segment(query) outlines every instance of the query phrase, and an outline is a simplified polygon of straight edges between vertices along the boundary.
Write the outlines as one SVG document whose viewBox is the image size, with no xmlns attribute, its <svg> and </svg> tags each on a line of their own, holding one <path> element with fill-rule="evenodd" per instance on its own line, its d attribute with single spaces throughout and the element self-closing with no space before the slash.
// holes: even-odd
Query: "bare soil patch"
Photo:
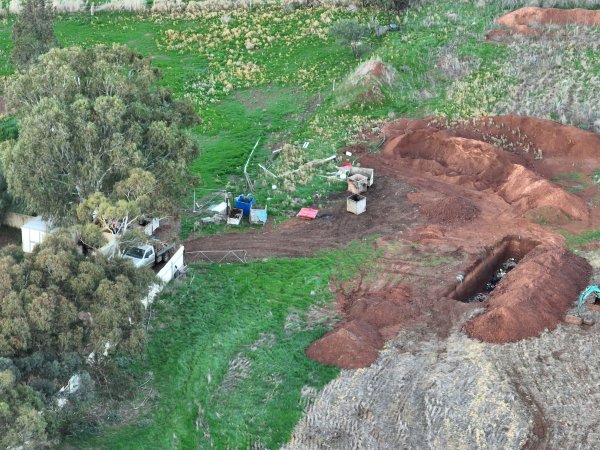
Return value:
<svg viewBox="0 0 600 450">
<path fill-rule="evenodd" d="M 294 218 L 277 227 L 268 223 L 264 230 L 234 235 L 223 235 L 197 239 L 191 239 L 186 242 L 186 251 L 192 252 L 200 250 L 228 250 L 239 249 L 247 251 L 249 258 L 259 258 L 280 256 L 289 257 L 310 256 L 316 251 L 326 248 L 333 248 L 345 245 L 353 240 L 376 234 L 389 234 L 408 229 L 419 221 L 419 212 L 417 207 L 408 200 L 407 194 L 414 191 L 414 187 L 402 180 L 394 177 L 378 177 L 376 182 L 366 194 L 367 200 L 367 213 L 357 216 L 346 211 L 346 193 L 337 194 L 331 197 L 327 205 L 320 209 L 318 217 L 311 221 Z M 195 256 L 190 253 L 188 261 L 196 261 Z"/>
<path fill-rule="evenodd" d="M 468 221 L 474 219 L 480 212 L 479 208 L 470 200 L 460 197 L 448 197 L 450 198 L 437 200 L 427 204 L 421 208 L 421 212 L 429 218 L 433 223 L 448 223 Z"/>
<path fill-rule="evenodd" d="M 600 10 L 574 9 L 542 8 L 540 7 L 524 7 L 500 17 L 496 20 L 497 24 L 508 28 L 508 30 L 493 30 L 487 34 L 487 39 L 494 41 L 502 41 L 508 36 L 515 34 L 527 36 L 542 36 L 544 33 L 540 28 L 544 26 L 553 25 L 569 25 L 596 26 L 600 25 Z"/>
</svg>

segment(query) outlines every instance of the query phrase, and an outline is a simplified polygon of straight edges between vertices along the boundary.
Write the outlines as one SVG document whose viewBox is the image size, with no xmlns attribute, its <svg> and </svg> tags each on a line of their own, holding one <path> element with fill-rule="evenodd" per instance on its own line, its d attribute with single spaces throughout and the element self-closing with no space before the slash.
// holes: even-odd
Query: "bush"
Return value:
<svg viewBox="0 0 600 450">
<path fill-rule="evenodd" d="M 349 46 L 351 48 L 353 56 L 357 58 L 369 52 L 370 48 L 365 41 L 371 32 L 368 25 L 361 24 L 355 20 L 342 20 L 333 25 L 330 30 L 331 35 L 335 37 L 341 45 Z"/>
</svg>

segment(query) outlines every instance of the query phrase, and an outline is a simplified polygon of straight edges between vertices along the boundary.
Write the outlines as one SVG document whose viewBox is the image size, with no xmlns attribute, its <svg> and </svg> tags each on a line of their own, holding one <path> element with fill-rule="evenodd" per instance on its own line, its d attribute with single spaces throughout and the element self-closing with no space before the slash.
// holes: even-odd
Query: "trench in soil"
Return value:
<svg viewBox="0 0 600 450">
<path fill-rule="evenodd" d="M 534 248 L 540 243 L 529 239 L 522 239 L 518 236 L 507 236 L 491 248 L 486 249 L 484 257 L 469 268 L 464 276 L 462 282 L 458 282 L 448 296 L 449 297 L 462 302 L 468 303 L 485 301 L 487 297 L 506 274 L 510 271 Z"/>
</svg>

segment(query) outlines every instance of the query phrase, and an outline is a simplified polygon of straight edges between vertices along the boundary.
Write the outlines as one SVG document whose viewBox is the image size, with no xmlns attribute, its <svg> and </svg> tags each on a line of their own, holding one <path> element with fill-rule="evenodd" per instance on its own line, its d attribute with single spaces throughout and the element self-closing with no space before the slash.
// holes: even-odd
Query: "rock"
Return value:
<svg viewBox="0 0 600 450">
<path fill-rule="evenodd" d="M 581 317 L 576 316 L 572 315 L 567 315 L 565 318 L 565 323 L 570 324 L 577 325 L 581 325 L 583 321 Z"/>
<path fill-rule="evenodd" d="M 583 319 L 583 325 L 590 326 L 594 325 L 595 324 L 595 320 L 594 319 L 590 317 L 587 317 Z"/>
</svg>

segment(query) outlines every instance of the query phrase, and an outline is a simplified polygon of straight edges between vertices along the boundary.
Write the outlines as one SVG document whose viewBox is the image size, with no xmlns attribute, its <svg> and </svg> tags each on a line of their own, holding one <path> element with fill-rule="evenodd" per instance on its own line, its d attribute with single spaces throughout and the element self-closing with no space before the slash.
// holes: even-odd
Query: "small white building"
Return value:
<svg viewBox="0 0 600 450">
<path fill-rule="evenodd" d="M 51 233 L 54 229 L 38 215 L 38 217 L 34 217 L 21 226 L 22 238 L 22 247 L 24 252 L 32 252 L 35 246 L 43 241 L 47 234 Z"/>
</svg>

